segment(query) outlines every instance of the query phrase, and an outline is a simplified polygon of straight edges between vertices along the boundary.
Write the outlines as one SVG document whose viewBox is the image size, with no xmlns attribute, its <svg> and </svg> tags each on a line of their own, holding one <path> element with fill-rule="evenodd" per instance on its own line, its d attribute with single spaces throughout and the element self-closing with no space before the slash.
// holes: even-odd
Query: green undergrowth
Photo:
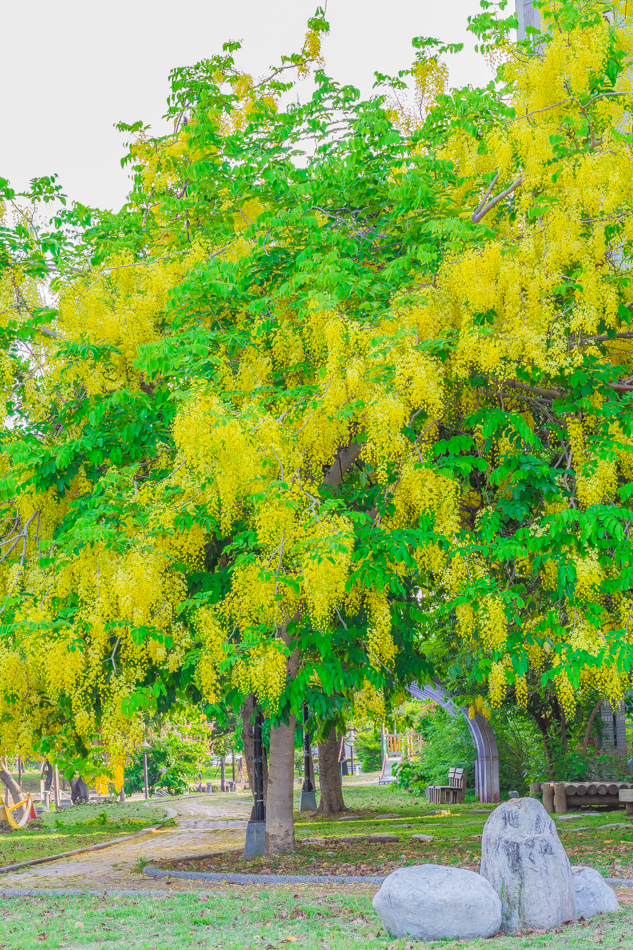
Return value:
<svg viewBox="0 0 633 950">
<path fill-rule="evenodd" d="M 114 838 L 135 832 L 164 821 L 165 809 L 159 805 L 146 806 L 140 802 L 74 806 L 56 813 L 52 810 L 24 829 L 8 831 L 6 826 L 0 829 L 0 867 L 15 863 L 32 860 L 105 842 Z"/>
<path fill-rule="evenodd" d="M 314 895 L 304 888 L 299 892 L 295 889 L 241 893 L 236 890 L 206 893 L 120 897 L 113 895 L 58 898 L 5 898 L 0 905 L 0 950 L 30 950 L 68 948 L 119 950 L 170 950 L 188 948 L 211 950 L 280 950 L 296 944 L 304 950 L 416 950 L 422 946 L 441 947 L 450 950 L 484 950 L 592 950 L 597 946 L 623 948 L 633 946 L 633 907 L 627 907 L 622 913 L 593 919 L 585 923 L 561 928 L 560 932 L 470 941 L 445 941 L 424 945 L 405 939 L 394 940 L 385 934 L 367 895 Z"/>
</svg>

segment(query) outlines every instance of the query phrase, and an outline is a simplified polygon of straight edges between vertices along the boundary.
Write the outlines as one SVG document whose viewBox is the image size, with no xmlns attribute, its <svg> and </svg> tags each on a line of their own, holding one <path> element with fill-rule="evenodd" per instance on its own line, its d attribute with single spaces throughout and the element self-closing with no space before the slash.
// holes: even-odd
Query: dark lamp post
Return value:
<svg viewBox="0 0 633 950">
<path fill-rule="evenodd" d="M 262 728 L 263 718 L 259 709 L 256 713 L 253 732 L 254 759 L 253 772 L 253 787 L 254 803 L 251 818 L 247 824 L 247 828 L 244 857 L 252 857 L 265 854 L 265 834 L 266 830 L 265 817 Z"/>
<path fill-rule="evenodd" d="M 316 811 L 316 793 L 311 778 L 310 759 L 311 761 L 311 737 L 307 727 L 309 712 L 307 704 L 303 703 L 303 745 L 304 767 L 304 778 L 302 790 L 300 796 L 299 811 L 302 812 Z"/>
<path fill-rule="evenodd" d="M 144 794 L 145 800 L 149 800 L 148 764 L 147 757 L 148 751 L 152 746 L 145 740 L 140 747 L 143 751 L 143 759 L 144 781 Z"/>
</svg>

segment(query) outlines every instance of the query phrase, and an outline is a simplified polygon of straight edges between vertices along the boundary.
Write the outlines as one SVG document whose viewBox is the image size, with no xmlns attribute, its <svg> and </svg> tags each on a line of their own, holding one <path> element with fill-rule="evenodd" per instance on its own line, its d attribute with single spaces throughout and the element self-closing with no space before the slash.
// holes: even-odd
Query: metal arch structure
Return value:
<svg viewBox="0 0 633 950">
<path fill-rule="evenodd" d="M 490 722 L 478 712 L 474 719 L 469 718 L 467 709 L 456 705 L 449 694 L 439 682 L 420 687 L 416 684 L 408 685 L 407 690 L 413 698 L 420 700 L 433 700 L 453 716 L 463 715 L 467 723 L 477 752 L 477 760 L 475 772 L 475 787 L 477 795 L 481 803 L 498 803 L 500 799 L 498 747 Z"/>
</svg>

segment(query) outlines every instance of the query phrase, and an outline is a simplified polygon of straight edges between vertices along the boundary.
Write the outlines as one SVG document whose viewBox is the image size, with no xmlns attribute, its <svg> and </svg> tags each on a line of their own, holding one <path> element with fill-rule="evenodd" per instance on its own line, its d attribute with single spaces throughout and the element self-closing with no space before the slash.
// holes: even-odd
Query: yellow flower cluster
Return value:
<svg viewBox="0 0 633 950">
<path fill-rule="evenodd" d="M 197 669 L 201 690 L 208 702 L 215 702 L 217 698 L 217 688 L 220 664 L 224 656 L 224 646 L 227 640 L 226 634 L 218 616 L 218 611 L 211 607 L 198 609 L 195 620 L 195 627 L 202 641 L 203 646 Z"/>
<path fill-rule="evenodd" d="M 445 92 L 448 84 L 448 67 L 437 58 L 433 57 L 419 61 L 414 68 L 413 74 L 418 93 L 425 107 L 429 108 L 434 105 L 439 95 Z"/>
<path fill-rule="evenodd" d="M 490 719 L 491 713 L 482 696 L 478 696 L 473 703 L 469 706 L 468 713 L 470 719 L 474 719 L 477 714 L 481 714 L 485 719 Z"/>
<path fill-rule="evenodd" d="M 528 689 L 526 676 L 515 676 L 515 693 L 517 704 L 523 708 L 527 708 L 528 698 Z"/>
<path fill-rule="evenodd" d="M 354 693 L 353 701 L 355 718 L 360 722 L 367 721 L 378 723 L 384 722 L 386 714 L 385 702 L 382 689 L 376 689 L 366 678 L 362 688 Z"/>
<path fill-rule="evenodd" d="M 561 672 L 556 674 L 555 679 L 555 687 L 558 700 L 568 721 L 572 719 L 576 710 L 576 693 L 565 670 L 561 670 Z M 554 667 L 558 667 L 559 663 L 555 662 L 560 659 L 556 656 L 553 661 Z"/>
<path fill-rule="evenodd" d="M 493 708 L 501 706 L 505 697 L 508 685 L 506 664 L 503 660 L 492 662 L 489 674 L 488 683 L 490 703 Z"/>
<path fill-rule="evenodd" d="M 280 640 L 261 643 L 249 650 L 245 657 L 239 661 L 235 668 L 235 677 L 241 691 L 245 694 L 252 692 L 256 695 L 258 701 L 263 707 L 274 711 L 278 705 L 279 699 L 286 685 L 287 671 L 286 657 Z"/>
<path fill-rule="evenodd" d="M 368 652 L 370 657 L 389 668 L 393 668 L 395 659 L 396 649 L 391 632 L 392 623 L 389 602 L 384 592 L 373 592 L 365 597 L 371 624 L 368 628 Z"/>
</svg>

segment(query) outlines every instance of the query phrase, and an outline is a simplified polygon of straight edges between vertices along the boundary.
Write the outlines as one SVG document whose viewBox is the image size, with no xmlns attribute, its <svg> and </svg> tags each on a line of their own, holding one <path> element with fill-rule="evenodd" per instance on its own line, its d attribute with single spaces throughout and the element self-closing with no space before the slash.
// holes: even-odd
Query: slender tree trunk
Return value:
<svg viewBox="0 0 633 950">
<path fill-rule="evenodd" d="M 295 850 L 295 843 L 293 809 L 295 726 L 295 715 L 289 718 L 288 724 L 283 724 L 271 729 L 270 744 L 270 758 L 268 780 L 268 795 L 266 807 L 266 854 L 273 854 Z"/>
<path fill-rule="evenodd" d="M 593 709 L 589 719 L 583 742 L 583 753 L 587 754 L 591 736 L 591 732 L 594 722 L 603 702 L 602 696 Z"/>
<path fill-rule="evenodd" d="M 560 725 L 561 729 L 561 735 L 563 754 L 566 756 L 568 753 L 568 744 L 566 724 L 566 719 L 565 715 L 564 710 L 561 705 L 560 713 L 561 713 Z"/>
<path fill-rule="evenodd" d="M 10 773 L 6 759 L 0 759 L 0 777 L 10 795 L 14 805 L 25 798 L 20 786 Z M 16 821 L 22 817 L 23 809 L 16 809 L 15 815 Z"/>
<path fill-rule="evenodd" d="M 251 719 L 254 713 L 255 703 L 255 698 L 252 693 L 245 701 L 242 710 L 242 738 L 244 750 L 244 757 L 246 764 L 246 769 L 251 792 L 254 797 L 254 749 L 253 726 Z M 264 749 L 263 762 L 264 802 L 266 802 L 267 795 L 268 775 L 268 767 L 266 753 Z"/>
<path fill-rule="evenodd" d="M 317 810 L 320 815 L 336 814 L 346 810 L 341 786 L 339 766 L 339 749 L 335 727 L 333 726 L 330 730 L 325 741 L 319 744 L 319 772 L 320 802 Z"/>
<path fill-rule="evenodd" d="M 548 722 L 542 717 L 533 713 L 533 717 L 542 736 L 547 764 L 548 766 L 548 776 L 551 782 L 555 780 L 554 770 L 554 766 L 551 749 L 549 744 L 548 731 Z"/>
</svg>

